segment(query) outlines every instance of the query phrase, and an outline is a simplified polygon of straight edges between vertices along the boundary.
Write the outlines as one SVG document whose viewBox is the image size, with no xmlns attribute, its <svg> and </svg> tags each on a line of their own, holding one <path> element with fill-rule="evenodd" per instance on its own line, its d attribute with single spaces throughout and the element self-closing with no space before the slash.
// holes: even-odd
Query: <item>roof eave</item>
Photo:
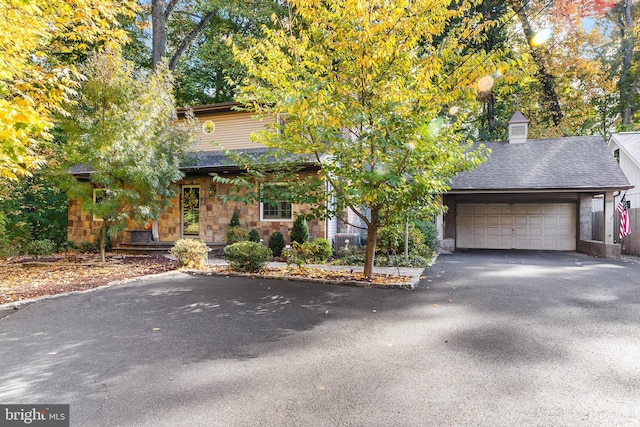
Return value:
<svg viewBox="0 0 640 427">
<path fill-rule="evenodd" d="M 507 194 L 526 193 L 530 194 L 541 193 L 596 193 L 614 191 L 628 190 L 635 187 L 629 184 L 624 186 L 602 187 L 586 187 L 564 188 L 515 188 L 517 189 L 509 188 L 498 189 L 496 188 L 487 189 L 475 188 L 454 188 L 449 190 L 447 194 L 492 194 L 505 193 Z"/>
</svg>

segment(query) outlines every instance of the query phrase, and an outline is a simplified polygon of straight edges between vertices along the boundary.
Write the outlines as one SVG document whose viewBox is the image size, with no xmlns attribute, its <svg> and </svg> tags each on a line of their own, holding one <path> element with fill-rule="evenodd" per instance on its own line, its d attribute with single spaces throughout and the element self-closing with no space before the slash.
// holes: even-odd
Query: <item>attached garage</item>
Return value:
<svg viewBox="0 0 640 427">
<path fill-rule="evenodd" d="M 457 207 L 457 216 L 456 221 L 457 227 L 456 248 L 499 249 L 552 250 L 571 251 L 576 250 L 576 205 L 571 203 L 460 203 Z"/>
</svg>

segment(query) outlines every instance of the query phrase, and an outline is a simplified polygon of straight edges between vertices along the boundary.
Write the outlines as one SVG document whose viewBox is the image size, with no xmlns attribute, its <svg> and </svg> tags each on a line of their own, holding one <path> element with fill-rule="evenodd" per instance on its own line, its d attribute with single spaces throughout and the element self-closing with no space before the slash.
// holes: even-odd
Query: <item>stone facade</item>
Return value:
<svg viewBox="0 0 640 427">
<path fill-rule="evenodd" d="M 98 238 L 99 232 L 102 225 L 102 221 L 93 219 L 92 215 L 82 210 L 82 208 L 79 200 L 75 199 L 70 199 L 68 203 L 68 240 L 79 243 L 84 242 L 96 243 Z"/>
<path fill-rule="evenodd" d="M 260 204 L 245 204 L 238 202 L 223 202 L 219 196 L 230 194 L 230 184 L 213 184 L 210 176 L 193 176 L 184 179 L 176 184 L 180 188 L 184 186 L 198 186 L 200 190 L 200 203 L 199 218 L 200 228 L 198 236 L 191 236 L 209 244 L 222 245 L 226 242 L 226 232 L 234 211 L 238 211 L 241 226 L 247 230 L 256 229 L 266 243 L 273 232 L 280 231 L 288 244 L 289 235 L 293 225 L 293 219 L 288 221 L 260 221 Z M 101 225 L 101 221 L 94 221 L 90 214 L 82 211 L 78 200 L 69 200 L 68 239 L 77 242 L 96 242 Z M 182 221 L 180 196 L 176 196 L 158 221 L 158 229 L 161 242 L 172 242 L 182 238 Z M 313 220 L 308 222 L 310 239 L 325 237 L 325 222 L 320 220 Z M 126 230 L 112 239 L 114 245 L 129 242 L 129 234 Z M 294 219 L 297 214 L 307 213 L 311 210 L 306 206 L 293 204 L 293 211 Z M 131 221 L 127 230 L 133 230 L 148 228 L 151 224 L 138 224 Z M 215 188 L 215 195 L 209 195 L 211 188 Z"/>
</svg>

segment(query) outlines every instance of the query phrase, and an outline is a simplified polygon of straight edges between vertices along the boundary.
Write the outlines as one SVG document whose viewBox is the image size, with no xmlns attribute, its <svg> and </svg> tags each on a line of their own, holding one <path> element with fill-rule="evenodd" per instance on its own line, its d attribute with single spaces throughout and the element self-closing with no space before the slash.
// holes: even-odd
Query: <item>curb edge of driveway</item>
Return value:
<svg viewBox="0 0 640 427">
<path fill-rule="evenodd" d="M 82 294 L 92 292 L 98 290 L 150 279 L 160 277 L 181 274 L 183 273 L 179 270 L 173 270 L 165 272 L 134 277 L 113 281 L 102 285 L 87 289 L 66 292 L 48 295 L 44 295 L 39 297 L 16 301 L 0 304 L 0 312 L 3 310 L 16 310 L 21 306 L 27 306 L 40 301 L 48 299 L 52 299 L 77 294 Z M 0 313 L 0 320 L 8 316 L 2 316 Z"/>
</svg>

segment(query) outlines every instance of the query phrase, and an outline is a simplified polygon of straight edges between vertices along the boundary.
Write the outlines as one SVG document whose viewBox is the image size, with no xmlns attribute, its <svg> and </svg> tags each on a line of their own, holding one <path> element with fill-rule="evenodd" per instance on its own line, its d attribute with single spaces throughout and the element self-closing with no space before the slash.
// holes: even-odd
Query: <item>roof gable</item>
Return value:
<svg viewBox="0 0 640 427">
<path fill-rule="evenodd" d="M 492 150 L 489 159 L 474 170 L 461 173 L 451 181 L 451 191 L 464 191 L 479 190 L 488 191 L 543 190 L 623 189 L 632 187 L 600 136 L 593 137 L 570 137 L 550 139 L 530 140 L 524 144 L 510 144 L 503 142 L 490 142 L 483 144 Z M 481 144 L 475 143 L 474 148 Z"/>
<path fill-rule="evenodd" d="M 612 151 L 617 147 L 623 151 L 628 156 L 638 169 L 640 169 L 640 132 L 626 132 L 622 133 L 612 134 L 609 145 Z"/>
</svg>

